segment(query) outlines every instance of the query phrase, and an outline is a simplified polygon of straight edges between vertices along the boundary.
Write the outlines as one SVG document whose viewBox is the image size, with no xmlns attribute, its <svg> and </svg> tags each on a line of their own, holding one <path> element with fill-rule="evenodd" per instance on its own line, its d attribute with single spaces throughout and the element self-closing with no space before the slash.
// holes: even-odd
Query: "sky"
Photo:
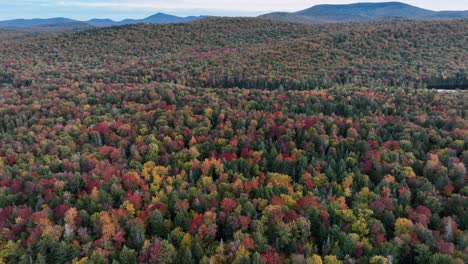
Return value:
<svg viewBox="0 0 468 264">
<path fill-rule="evenodd" d="M 168 13 L 181 16 L 194 15 L 239 16 L 254 16 L 275 11 L 298 11 L 319 4 L 341 4 L 357 2 L 385 2 L 390 0 L 383 1 L 375 0 L 331 0 L 237 0 L 232 1 L 222 0 L 0 0 L 0 20 L 4 20 L 20 18 L 40 18 L 65 17 L 80 20 L 85 20 L 93 18 L 110 18 L 116 20 L 121 20 L 127 18 L 143 18 L 158 12 Z M 423 8 L 435 10 L 468 10 L 468 0 L 402 0 L 400 1 Z"/>
</svg>

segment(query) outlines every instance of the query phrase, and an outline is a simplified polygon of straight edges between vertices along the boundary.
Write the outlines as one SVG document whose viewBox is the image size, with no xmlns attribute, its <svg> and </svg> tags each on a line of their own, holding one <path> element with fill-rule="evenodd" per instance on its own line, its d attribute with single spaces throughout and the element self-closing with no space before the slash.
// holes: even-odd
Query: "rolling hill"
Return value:
<svg viewBox="0 0 468 264">
<path fill-rule="evenodd" d="M 373 20 L 388 19 L 395 18 L 424 20 L 441 19 L 451 19 L 468 18 L 468 11 L 442 11 L 440 12 L 424 9 L 403 3 L 397 2 L 388 2 L 384 3 L 360 3 L 340 5 L 317 5 L 307 9 L 292 13 L 279 12 L 262 15 L 261 18 L 266 18 L 276 20 L 300 23 L 307 23 L 311 24 L 326 23 L 353 22 L 361 22 Z"/>
<path fill-rule="evenodd" d="M 60 18 L 40 19 L 16 19 L 12 20 L 0 21 L 0 27 L 7 28 L 11 28 L 15 27 L 20 28 L 24 28 L 37 27 L 49 25 L 75 23 L 79 21 L 77 21 L 72 19 L 64 18 L 58 17 Z"/>
<path fill-rule="evenodd" d="M 287 89 L 311 89 L 350 83 L 373 86 L 378 84 L 397 85 L 408 85 L 453 88 L 468 88 L 468 55 L 466 51 L 468 44 L 468 20 L 438 21 L 382 21 L 366 23 L 312 25 L 294 24 L 255 18 L 208 18 L 188 23 L 156 25 L 150 24 L 127 25 L 121 27 L 99 28 L 13 42 L 0 46 L 0 60 L 8 63 L 1 65 L 0 72 L 5 71 L 17 86 L 40 82 L 45 78 L 60 84 L 71 78 L 80 82 L 97 81 L 125 83 L 172 82 L 188 86 L 229 88 L 234 87 L 268 89 L 275 89 L 281 86 Z"/>
<path fill-rule="evenodd" d="M 79 29 L 89 27 L 99 27 L 116 26 L 141 23 L 154 23 L 158 24 L 177 23 L 188 22 L 204 18 L 207 16 L 195 16 L 181 17 L 162 13 L 158 13 L 142 19 L 127 19 L 120 21 L 116 21 L 109 19 L 93 19 L 85 21 L 81 21 L 65 18 L 36 19 L 20 19 L 0 21 L 0 28 L 41 28 L 48 27 L 46 28 Z"/>
</svg>

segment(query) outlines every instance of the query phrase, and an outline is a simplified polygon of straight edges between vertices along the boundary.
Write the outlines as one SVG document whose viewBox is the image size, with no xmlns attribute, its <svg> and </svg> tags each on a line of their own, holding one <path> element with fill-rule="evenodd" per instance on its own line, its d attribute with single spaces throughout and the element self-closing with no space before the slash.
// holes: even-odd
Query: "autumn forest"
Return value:
<svg viewBox="0 0 468 264">
<path fill-rule="evenodd" d="M 201 263 L 274 264 L 278 263 L 337 264 L 401 264 L 405 263 L 460 264 L 468 262 L 468 173 L 468 91 L 468 48 L 468 20 L 436 21 L 398 20 L 340 24 L 304 25 L 253 18 L 207 18 L 188 23 L 160 25 L 141 24 L 63 32 L 37 33 L 0 31 L 0 263 L 61 263 L 84 264 L 167 263 L 182 264 Z"/>
</svg>

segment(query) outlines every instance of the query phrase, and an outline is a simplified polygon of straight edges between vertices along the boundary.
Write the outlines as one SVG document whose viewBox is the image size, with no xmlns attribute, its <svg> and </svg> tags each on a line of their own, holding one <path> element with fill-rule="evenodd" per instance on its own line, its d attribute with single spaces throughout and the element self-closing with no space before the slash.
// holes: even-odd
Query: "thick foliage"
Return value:
<svg viewBox="0 0 468 264">
<path fill-rule="evenodd" d="M 347 87 L 328 90 L 292 92 L 228 89 L 197 89 L 171 85 L 151 84 L 142 86 L 93 84 L 81 89 L 78 85 L 41 90 L 29 88 L 1 90 L 2 129 L 0 152 L 0 226 L 2 230 L 0 258 L 9 263 L 50 262 L 109 263 L 113 260 L 122 263 L 208 263 L 210 259 L 217 263 L 277 263 L 301 261 L 335 263 L 344 260 L 366 263 L 404 263 L 447 260 L 450 264 L 466 262 L 467 220 L 465 179 L 468 160 L 467 93 L 441 93 L 403 89 L 372 89 Z"/>
<path fill-rule="evenodd" d="M 468 95 L 466 91 L 442 92 L 387 85 L 430 79 L 440 75 L 448 82 L 467 68 L 467 21 L 439 22 L 402 22 L 311 27 L 251 19 L 209 19 L 188 24 L 156 26 L 138 25 L 62 34 L 0 43 L 0 263 L 364 263 L 467 263 L 468 220 L 466 179 L 468 162 Z M 304 91 L 297 90 L 329 85 L 335 88 Z M 370 88 L 353 84 L 336 85 L 349 82 L 373 84 Z M 234 86 L 273 89 L 269 90 L 229 88 Z M 209 87 L 204 89 L 189 87 L 180 84 Z"/>
<path fill-rule="evenodd" d="M 259 19 L 237 18 L 212 18 L 186 24 L 156 25 L 136 25 L 93 30 L 32 39 L 0 45 L 1 72 L 15 75 L 13 83 L 18 86 L 29 85 L 47 80 L 55 84 L 72 79 L 80 82 L 101 80 L 108 83 L 145 83 L 153 81 L 173 82 L 194 87 L 231 87 L 275 89 L 282 86 L 286 89 L 305 89 L 351 83 L 373 87 L 380 84 L 395 85 L 424 85 L 445 88 L 460 88 L 468 86 L 468 52 L 468 20 L 442 21 L 403 21 L 312 26 L 282 23 Z"/>
</svg>

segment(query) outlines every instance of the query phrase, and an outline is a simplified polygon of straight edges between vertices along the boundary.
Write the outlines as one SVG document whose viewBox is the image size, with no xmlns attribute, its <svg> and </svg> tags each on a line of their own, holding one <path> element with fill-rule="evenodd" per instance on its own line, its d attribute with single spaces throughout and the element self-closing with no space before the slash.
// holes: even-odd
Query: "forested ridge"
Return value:
<svg viewBox="0 0 468 264">
<path fill-rule="evenodd" d="M 2 62 L 0 72 L 14 74 L 17 85 L 30 84 L 35 78 L 46 79 L 58 84 L 71 79 L 80 82 L 97 81 L 125 83 L 170 82 L 196 87 L 229 87 L 275 89 L 281 86 L 287 89 L 311 89 L 349 83 L 370 86 L 383 84 L 392 85 L 409 85 L 454 88 L 465 88 L 468 84 L 468 20 L 440 21 L 395 21 L 312 26 L 249 18 L 211 18 L 185 24 L 155 25 L 141 24 L 68 33 L 57 36 L 37 38 L 1 45 L 0 51 Z"/>
<path fill-rule="evenodd" d="M 468 262 L 467 168 L 468 164 L 468 93 L 464 91 L 438 92 L 423 87 L 435 83 L 457 86 L 466 82 L 468 20 L 427 22 L 401 21 L 310 26 L 247 18 L 210 18 L 186 24 L 124 26 L 12 39 L 0 43 L 0 263 L 70 263 L 77 264 L 172 263 L 176 264 L 219 263 L 397 264 L 401 263 L 459 264 Z"/>
</svg>

